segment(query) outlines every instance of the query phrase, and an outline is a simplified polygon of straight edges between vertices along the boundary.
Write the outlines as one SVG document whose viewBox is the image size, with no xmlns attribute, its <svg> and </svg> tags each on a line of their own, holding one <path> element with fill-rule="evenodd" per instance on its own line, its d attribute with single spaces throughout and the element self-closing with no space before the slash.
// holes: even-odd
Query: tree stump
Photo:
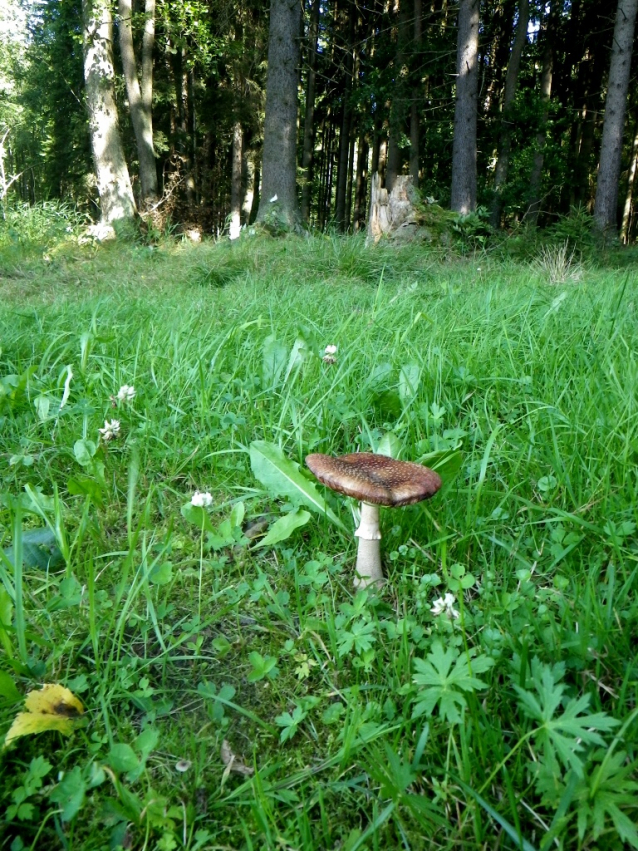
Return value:
<svg viewBox="0 0 638 851">
<path fill-rule="evenodd" d="M 415 208 L 416 198 L 416 193 L 412 185 L 410 176 L 402 175 L 397 176 L 391 192 L 381 186 L 379 174 L 375 173 L 372 178 L 370 211 L 367 236 L 367 244 L 376 244 L 382 236 L 400 240 L 416 238 L 419 230 L 419 224 L 417 212 Z"/>
</svg>

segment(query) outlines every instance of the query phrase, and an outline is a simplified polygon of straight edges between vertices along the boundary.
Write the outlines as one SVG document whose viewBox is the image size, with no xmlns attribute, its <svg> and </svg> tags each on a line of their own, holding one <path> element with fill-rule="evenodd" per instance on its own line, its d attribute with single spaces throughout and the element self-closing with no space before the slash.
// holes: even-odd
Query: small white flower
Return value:
<svg viewBox="0 0 638 851">
<path fill-rule="evenodd" d="M 116 399 L 121 402 L 131 401 L 135 398 L 136 392 L 134 386 L 130 386 L 124 383 L 120 388 L 116 396 Z"/>
<path fill-rule="evenodd" d="M 446 593 L 444 597 L 435 600 L 433 606 L 430 610 L 436 617 L 444 613 L 447 614 L 450 619 L 458 619 L 460 615 L 458 611 L 454 608 L 455 598 L 451 593 Z"/>
<path fill-rule="evenodd" d="M 213 499 L 212 495 L 208 492 L 203 492 L 196 491 L 191 499 L 191 504 L 196 507 L 208 507 L 213 504 Z"/>
<path fill-rule="evenodd" d="M 271 198 L 270 199 L 270 203 L 273 203 L 277 201 L 278 199 L 278 195 L 276 194 Z"/>
<path fill-rule="evenodd" d="M 112 438 L 117 437 L 120 431 L 120 422 L 115 419 L 110 422 L 107 420 L 105 420 L 104 428 L 100 428 L 99 431 L 102 437 L 105 442 L 111 440 Z"/>
<path fill-rule="evenodd" d="M 322 359 L 324 363 L 331 364 L 336 363 L 336 354 L 339 348 L 335 345 L 330 344 L 325 347 L 324 354 Z"/>
</svg>

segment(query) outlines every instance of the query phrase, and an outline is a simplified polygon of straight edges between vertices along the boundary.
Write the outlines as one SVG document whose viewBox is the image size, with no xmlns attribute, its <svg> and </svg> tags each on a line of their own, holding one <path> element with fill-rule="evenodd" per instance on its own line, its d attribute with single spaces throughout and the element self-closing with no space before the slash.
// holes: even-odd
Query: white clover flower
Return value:
<svg viewBox="0 0 638 851">
<path fill-rule="evenodd" d="M 203 492 L 195 491 L 195 492 L 191 499 L 191 504 L 196 507 L 208 507 L 213 504 L 213 499 L 212 495 L 208 492 Z"/>
<path fill-rule="evenodd" d="M 436 617 L 444 613 L 447 614 L 450 619 L 458 619 L 460 615 L 458 611 L 454 608 L 455 598 L 451 593 L 446 593 L 444 597 L 435 600 L 433 606 L 430 610 Z"/>
<path fill-rule="evenodd" d="M 110 440 L 115 437 L 117 437 L 120 431 L 120 422 L 114 419 L 110 422 L 106 419 L 104 427 L 99 429 L 99 432 L 105 442 Z"/>
<path fill-rule="evenodd" d="M 322 358 L 323 362 L 330 364 L 336 363 L 336 354 L 339 348 L 335 345 L 330 344 L 325 347 L 324 354 Z"/>
<path fill-rule="evenodd" d="M 132 401 L 135 397 L 136 393 L 134 386 L 125 384 L 120 387 L 120 388 L 115 398 L 120 402 Z"/>
</svg>

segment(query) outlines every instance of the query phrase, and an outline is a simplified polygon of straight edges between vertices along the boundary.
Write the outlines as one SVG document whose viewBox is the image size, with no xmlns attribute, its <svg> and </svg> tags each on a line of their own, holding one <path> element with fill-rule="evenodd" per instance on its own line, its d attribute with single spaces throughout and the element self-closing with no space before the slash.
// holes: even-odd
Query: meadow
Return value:
<svg viewBox="0 0 638 851">
<path fill-rule="evenodd" d="M 556 246 L 516 259 L 504 252 L 416 247 L 366 249 L 361 239 L 326 236 L 275 240 L 249 234 L 234 244 L 161 240 L 156 244 L 80 246 L 67 223 L 59 232 L 0 238 L 0 738 L 5 738 L 28 693 L 52 683 L 68 688 L 85 710 L 66 713 L 55 729 L 15 738 L 0 753 L 0 848 L 85 849 L 372 851 L 435 849 L 638 849 L 638 493 L 638 255 L 631 249 L 581 257 Z M 303 464 L 306 455 L 378 450 L 438 468 L 444 488 L 428 503 L 381 511 L 386 584 L 379 589 L 353 589 L 356 504 L 322 487 Z"/>
</svg>

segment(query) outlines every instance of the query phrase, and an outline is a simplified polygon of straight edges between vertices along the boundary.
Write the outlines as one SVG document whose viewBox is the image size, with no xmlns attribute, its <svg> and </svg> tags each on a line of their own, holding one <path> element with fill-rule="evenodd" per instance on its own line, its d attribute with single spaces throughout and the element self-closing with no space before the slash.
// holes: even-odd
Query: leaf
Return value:
<svg viewBox="0 0 638 851">
<path fill-rule="evenodd" d="M 416 394 L 420 383 L 421 369 L 418 364 L 413 363 L 403 364 L 400 370 L 399 377 L 399 397 L 403 408 L 407 407 Z"/>
<path fill-rule="evenodd" d="M 82 439 L 75 442 L 74 447 L 74 454 L 77 461 L 82 467 L 90 467 L 97 450 L 96 444 L 92 441 L 88 439 Z"/>
<path fill-rule="evenodd" d="M 440 641 L 435 641 L 426 660 L 416 659 L 414 664 L 417 672 L 413 677 L 413 682 L 417 685 L 426 687 L 419 694 L 420 699 L 413 710 L 412 716 L 417 717 L 423 714 L 431 716 L 438 703 L 440 716 L 450 723 L 460 723 L 461 719 L 460 711 L 468 705 L 462 692 L 473 692 L 487 687 L 486 683 L 474 675 L 486 671 L 494 664 L 494 660 L 483 654 L 473 659 L 474 650 L 467 654 L 450 647 L 445 651 Z"/>
<path fill-rule="evenodd" d="M 376 454 L 383 455 L 392 458 L 398 458 L 401 453 L 403 446 L 401 441 L 395 433 L 391 432 L 386 432 L 379 441 L 376 448 Z"/>
<path fill-rule="evenodd" d="M 72 820 L 77 814 L 83 805 L 87 788 L 87 784 L 83 777 L 80 767 L 78 765 L 70 771 L 66 773 L 61 781 L 52 791 L 49 796 L 52 801 L 60 806 L 62 820 L 67 822 Z"/>
<path fill-rule="evenodd" d="M 583 762 L 578 754 L 583 748 L 584 744 L 604 745 L 604 740 L 598 731 L 608 732 L 620 722 L 603 712 L 590 714 L 584 714 L 589 704 L 590 694 L 569 700 L 562 713 L 557 714 L 561 707 L 566 686 L 558 681 L 560 675 L 551 666 L 542 663 L 536 656 L 532 661 L 532 681 L 536 694 L 514 685 L 515 690 L 519 696 L 519 705 L 525 714 L 536 722 L 538 726 L 534 733 L 548 760 L 558 760 L 567 768 L 571 768 L 579 777 L 583 777 Z"/>
<path fill-rule="evenodd" d="M 22 700 L 22 696 L 16 686 L 12 677 L 6 672 L 0 670 L 0 699 L 12 703 Z"/>
<path fill-rule="evenodd" d="M 281 374 L 286 364 L 287 352 L 286 348 L 282 343 L 278 341 L 274 335 L 270 335 L 264 341 L 262 348 L 262 369 L 263 383 L 265 388 L 275 388 L 280 382 Z"/>
<path fill-rule="evenodd" d="M 40 690 L 28 692 L 25 699 L 25 712 L 20 712 L 15 718 L 5 738 L 4 747 L 8 746 L 13 740 L 21 736 L 35 734 L 50 730 L 56 730 L 65 735 L 70 735 L 73 729 L 74 720 L 85 711 L 82 704 L 69 689 L 57 684 L 46 684 Z"/>
<path fill-rule="evenodd" d="M 102 490 L 101 486 L 96 480 L 84 477 L 70 477 L 67 482 L 67 489 L 70 495 L 81 495 L 88 496 L 97 507 L 103 507 Z"/>
<path fill-rule="evenodd" d="M 347 531 L 344 525 L 326 503 L 313 483 L 307 480 L 300 471 L 297 463 L 290 460 L 285 456 L 280 448 L 266 441 L 253 441 L 250 446 L 251 467 L 254 475 L 264 486 L 270 495 L 288 498 L 295 503 L 301 503 L 312 510 L 327 517 L 343 531 Z"/>
<path fill-rule="evenodd" d="M 23 559 L 23 566 L 29 568 L 36 568 L 44 571 L 54 569 L 64 563 L 64 558 L 57 544 L 55 535 L 48 527 L 24 531 L 22 537 Z M 9 562 L 14 565 L 14 554 L 13 547 L 8 547 L 3 552 Z"/>
<path fill-rule="evenodd" d="M 456 477 L 461 470 L 463 459 L 463 454 L 457 450 L 444 449 L 421 456 L 417 462 L 436 471 L 442 479 L 444 487 L 449 485 Z"/>
<path fill-rule="evenodd" d="M 293 370 L 298 369 L 303 363 L 307 356 L 308 350 L 307 344 L 303 338 L 297 338 L 294 343 L 290 353 L 286 374 L 284 380 L 284 384 L 287 382 Z"/>
<path fill-rule="evenodd" d="M 224 776 L 227 777 L 230 772 L 235 772 L 243 776 L 251 776 L 254 772 L 254 768 L 243 763 L 233 752 L 227 740 L 225 738 L 222 743 L 220 754 L 221 760 L 225 767 Z"/>
<path fill-rule="evenodd" d="M 214 533 L 214 528 L 211 523 L 210 518 L 205 509 L 199 506 L 194 506 L 190 501 L 182 506 L 180 510 L 183 517 L 201 530 L 203 529 L 208 532 Z"/>
<path fill-rule="evenodd" d="M 170 583 L 173 577 L 172 567 L 172 563 L 168 561 L 154 565 L 149 574 L 149 583 L 161 586 Z"/>
<path fill-rule="evenodd" d="M 309 512 L 298 508 L 277 520 L 270 528 L 266 536 L 257 543 L 254 547 L 255 549 L 266 546 L 271 546 L 289 538 L 294 531 L 308 522 L 311 516 Z"/>
<path fill-rule="evenodd" d="M 49 414 L 51 400 L 48 396 L 40 395 L 34 399 L 34 405 L 39 421 L 44 423 L 47 419 Z"/>
<path fill-rule="evenodd" d="M 140 761 L 138 757 L 131 746 L 125 743 L 116 743 L 111 748 L 108 755 L 108 762 L 113 769 L 119 773 L 135 773 L 140 766 Z"/>
</svg>

